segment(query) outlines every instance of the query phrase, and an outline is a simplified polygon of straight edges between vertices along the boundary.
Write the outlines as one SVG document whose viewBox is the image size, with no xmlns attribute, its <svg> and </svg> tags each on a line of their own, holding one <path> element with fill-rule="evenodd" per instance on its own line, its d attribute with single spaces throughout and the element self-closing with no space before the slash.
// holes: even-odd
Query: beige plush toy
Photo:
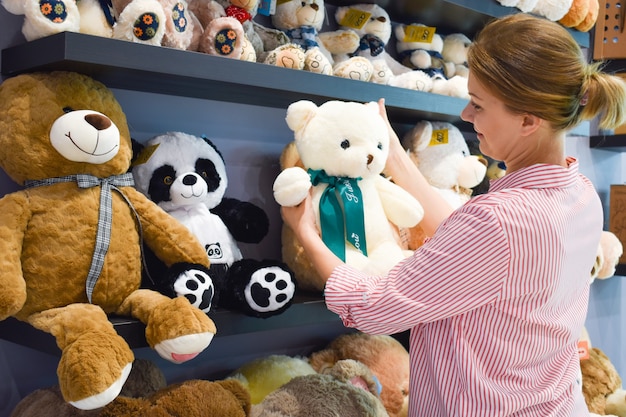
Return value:
<svg viewBox="0 0 626 417">
<path fill-rule="evenodd" d="M 275 14 L 270 18 L 274 27 L 285 32 L 289 38 L 291 42 L 269 53 L 265 62 L 270 64 L 328 75 L 334 75 L 346 78 L 368 81 L 372 74 L 372 66 L 367 59 L 360 57 L 354 57 L 340 63 L 335 63 L 334 56 L 349 53 L 355 50 L 359 44 L 359 36 L 352 31 L 344 30 L 321 32 L 326 16 L 324 0 L 305 1 L 289 1 L 277 2 Z M 304 52 L 304 60 L 301 59 Z"/>
<path fill-rule="evenodd" d="M 391 336 L 381 335 L 370 335 L 363 333 L 357 332 L 339 336 L 325 348 L 311 354 L 309 360 L 312 367 L 321 373 L 343 360 L 350 359 L 358 361 L 366 365 L 377 378 L 382 387 L 380 398 L 390 417 L 406 417 L 408 413 L 409 383 L 410 368 L 408 352 L 400 342 Z"/>
<path fill-rule="evenodd" d="M 398 243 L 393 230 L 386 220 L 401 227 L 411 227 L 419 223 L 423 215 L 423 207 L 411 195 L 381 175 L 388 155 L 389 141 L 386 123 L 380 115 L 377 102 L 364 103 L 329 101 L 319 106 L 310 101 L 302 100 L 291 104 L 288 108 L 286 119 L 288 126 L 294 133 L 296 147 L 304 168 L 293 167 L 283 170 L 274 182 L 274 197 L 281 206 L 294 206 L 302 202 L 311 190 L 313 206 L 322 237 L 328 247 L 348 264 L 368 273 L 386 273 L 392 266 L 413 252 L 403 250 Z M 300 288 L 319 291 L 323 289 L 324 284 L 313 269 L 306 270 L 283 254 L 283 260 L 294 272 Z"/>
<path fill-rule="evenodd" d="M 20 74 L 0 84 L 0 166 L 17 183 L 27 187 L 0 198 L 0 238 L 0 320 L 12 316 L 54 336 L 61 353 L 58 369 L 59 386 L 65 400 L 82 409 L 99 408 L 116 397 L 129 374 L 134 356 L 126 341 L 117 334 L 106 314 L 114 314 L 135 317 L 146 325 L 146 340 L 164 359 L 177 363 L 192 359 L 209 345 L 216 331 L 213 321 L 183 297 L 172 299 L 151 291 L 139 289 L 142 269 L 141 250 L 142 239 L 164 263 L 180 271 L 175 275 L 184 283 L 199 274 L 209 281 L 205 250 L 189 231 L 135 189 L 129 169 L 132 153 L 130 136 L 125 116 L 112 91 L 91 78 L 74 72 Z"/>
<path fill-rule="evenodd" d="M 602 350 L 596 347 L 589 348 L 589 358 L 581 359 L 582 385 L 583 394 L 590 412 L 602 416 L 606 416 L 610 415 L 620 417 L 626 417 L 626 392 L 622 387 L 622 381 L 620 376 L 608 357 Z"/>
<path fill-rule="evenodd" d="M 9 12 L 16 15 L 24 15 L 22 30 L 24 37 L 29 41 L 65 31 L 72 32 L 78 32 L 105 37 L 111 37 L 114 20 L 113 12 L 109 7 L 104 8 L 98 0 L 82 0 L 78 2 L 74 0 L 57 1 L 49 0 L 2 0 L 1 4 Z"/>
<path fill-rule="evenodd" d="M 340 361 L 318 373 L 296 377 L 268 395 L 261 403 L 252 406 L 250 417 L 311 417 L 315 416 L 342 417 L 389 417 L 379 397 L 379 384 L 369 368 L 358 361 L 348 359 Z"/>
</svg>

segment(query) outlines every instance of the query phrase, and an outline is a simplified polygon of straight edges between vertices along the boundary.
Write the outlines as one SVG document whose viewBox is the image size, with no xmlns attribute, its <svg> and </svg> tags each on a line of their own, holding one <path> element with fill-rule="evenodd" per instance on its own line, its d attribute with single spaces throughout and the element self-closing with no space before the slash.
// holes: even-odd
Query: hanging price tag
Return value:
<svg viewBox="0 0 626 417">
<path fill-rule="evenodd" d="M 406 42 L 414 42 L 431 43 L 434 35 L 436 31 L 435 27 L 424 26 L 418 25 L 409 25 L 405 27 L 405 35 L 403 41 Z"/>
<path fill-rule="evenodd" d="M 145 163 L 149 160 L 160 144 L 159 145 L 158 143 L 153 145 L 144 147 L 140 152 L 136 159 L 133 161 L 132 165 L 135 166 L 140 165 Z"/>
<path fill-rule="evenodd" d="M 431 139 L 428 146 L 434 146 L 438 145 L 447 144 L 449 139 L 448 138 L 448 129 L 441 129 L 439 130 L 433 130 L 431 137 Z"/>
<path fill-rule="evenodd" d="M 346 13 L 339 23 L 342 26 L 351 28 L 356 29 L 361 29 L 367 22 L 372 15 L 371 13 L 357 9 L 351 7 Z"/>
</svg>

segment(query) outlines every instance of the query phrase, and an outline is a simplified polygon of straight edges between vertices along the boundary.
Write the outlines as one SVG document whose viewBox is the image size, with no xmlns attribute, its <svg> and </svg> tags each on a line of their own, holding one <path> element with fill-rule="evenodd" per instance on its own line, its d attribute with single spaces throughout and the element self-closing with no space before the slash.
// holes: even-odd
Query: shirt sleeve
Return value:
<svg viewBox="0 0 626 417">
<path fill-rule="evenodd" d="M 489 207 L 468 203 L 449 217 L 439 228 L 434 236 L 411 256 L 397 265 L 385 276 L 369 276 L 347 265 L 341 265 L 334 270 L 326 285 L 324 294 L 327 307 L 341 317 L 345 326 L 354 327 L 364 332 L 374 334 L 389 334 L 401 332 L 423 323 L 439 320 L 458 315 L 496 300 L 509 273 L 510 252 L 504 230 L 497 217 Z"/>
</svg>

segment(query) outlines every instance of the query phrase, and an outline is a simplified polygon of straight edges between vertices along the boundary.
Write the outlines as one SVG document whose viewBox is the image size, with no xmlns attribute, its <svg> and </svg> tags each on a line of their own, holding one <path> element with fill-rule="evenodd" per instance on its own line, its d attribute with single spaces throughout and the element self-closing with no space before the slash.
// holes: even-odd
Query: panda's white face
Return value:
<svg viewBox="0 0 626 417">
<path fill-rule="evenodd" d="M 209 142 L 194 136 L 179 132 L 170 132 L 169 134 L 160 136 L 149 142 L 147 148 L 152 147 L 152 152 L 147 162 L 134 166 L 133 173 L 137 188 L 166 211 L 202 204 L 206 205 L 210 211 L 222 201 L 227 185 L 227 179 L 224 162 L 220 154 Z"/>
</svg>

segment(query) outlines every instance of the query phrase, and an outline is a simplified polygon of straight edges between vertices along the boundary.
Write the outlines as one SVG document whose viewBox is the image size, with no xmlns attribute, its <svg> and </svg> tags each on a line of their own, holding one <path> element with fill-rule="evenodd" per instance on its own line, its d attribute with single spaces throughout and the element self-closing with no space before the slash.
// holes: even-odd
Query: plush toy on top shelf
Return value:
<svg viewBox="0 0 626 417">
<path fill-rule="evenodd" d="M 34 0 L 2 0 L 0 4 L 10 13 L 24 16 L 24 21 L 22 27 L 22 33 L 27 41 L 33 40 L 63 32 L 80 32 L 105 37 L 111 37 L 114 20 L 113 10 L 108 6 L 106 1 L 92 0 L 82 0 L 78 3 L 74 0 L 48 0 L 44 1 Z"/>
<path fill-rule="evenodd" d="M 573 28 L 582 32 L 589 32 L 595 25 L 599 11 L 599 0 L 496 0 L 503 6 L 510 7 L 514 7 L 525 13 L 530 13 L 544 17 L 550 20 L 560 22 L 564 27 Z"/>
<path fill-rule="evenodd" d="M 296 284 L 292 272 L 281 262 L 269 260 L 258 261 L 243 257 L 237 242 L 259 244 L 268 232 L 269 221 L 263 209 L 251 203 L 232 198 L 224 197 L 228 184 L 225 164 L 220 152 L 210 140 L 181 132 L 169 132 L 150 139 L 138 156 L 132 171 L 137 189 L 182 223 L 200 240 L 211 263 L 210 274 L 213 281 L 213 288 L 208 288 L 200 283 L 192 289 L 184 282 L 172 281 L 156 263 L 148 266 L 149 272 L 156 284 L 155 288 L 168 295 L 183 295 L 194 299 L 192 303 L 207 312 L 210 308 L 202 302 L 214 289 L 217 305 L 240 311 L 252 316 L 265 318 L 282 313 L 291 305 L 296 289 Z"/>
<path fill-rule="evenodd" d="M 193 14 L 188 8 L 186 0 L 111 0 L 116 14 L 116 22 L 113 28 L 113 38 L 138 43 L 167 47 L 184 50 L 196 50 L 202 29 L 197 26 L 197 20 Z"/>
<path fill-rule="evenodd" d="M 386 123 L 379 113 L 378 104 L 374 102 L 365 104 L 355 102 L 329 101 L 319 106 L 310 101 L 302 100 L 291 104 L 288 108 L 286 119 L 288 126 L 294 133 L 296 149 L 304 168 L 295 166 L 284 169 L 274 181 L 274 197 L 281 206 L 294 206 L 303 201 L 312 189 L 312 202 L 324 241 L 334 253 L 348 264 L 371 274 L 386 273 L 393 265 L 413 253 L 402 249 L 389 222 L 402 227 L 411 227 L 419 223 L 423 216 L 423 209 L 419 202 L 404 190 L 380 175 L 385 165 L 389 149 L 389 140 Z M 297 264 L 283 252 L 283 259 L 293 270 L 302 289 L 321 291 L 324 285 L 314 270 Z M 283 247 L 292 247 L 293 242 L 282 241 Z"/>
<path fill-rule="evenodd" d="M 274 27 L 285 32 L 292 42 L 276 49 L 269 54 L 265 62 L 270 64 L 328 75 L 334 75 L 346 78 L 368 81 L 372 74 L 372 65 L 367 59 L 360 57 L 355 57 L 335 65 L 333 55 L 348 53 L 355 50 L 359 44 L 359 36 L 351 31 L 339 30 L 324 33 L 320 32 L 323 26 L 326 15 L 324 0 L 315 0 L 304 2 L 294 1 L 278 2 L 275 13 L 271 18 Z M 304 52 L 304 60 L 301 59 Z"/>
<path fill-rule="evenodd" d="M 348 359 L 339 361 L 322 372 L 295 377 L 265 397 L 261 403 L 252 405 L 250 417 L 299 417 L 322 416 L 363 417 L 389 417 L 379 397 L 380 385 L 369 368 L 358 361 Z"/>
<path fill-rule="evenodd" d="M 205 252 L 196 238 L 184 227 L 134 188 L 132 175 L 128 173 L 132 154 L 130 137 L 125 115 L 111 91 L 91 78 L 74 72 L 27 73 L 6 79 L 0 87 L 0 165 L 15 182 L 25 185 L 26 189 L 5 195 L 0 201 L 3 214 L 0 220 L 2 270 L 0 274 L 0 320 L 12 316 L 54 336 L 61 352 L 58 369 L 59 383 L 64 398 L 78 408 L 87 409 L 100 407 L 116 397 L 131 368 L 134 354 L 124 339 L 119 336 L 107 317 L 109 313 L 134 317 L 146 325 L 146 341 L 164 358 L 177 364 L 191 359 L 209 345 L 216 331 L 213 320 L 182 297 L 172 299 L 153 291 L 139 289 L 141 281 L 141 245 L 142 241 L 182 279 L 200 276 L 210 280 Z"/>
<path fill-rule="evenodd" d="M 405 347 L 397 340 L 391 336 L 385 335 L 371 335 L 359 332 L 340 335 L 324 348 L 311 354 L 309 360 L 315 370 L 322 373 L 327 369 L 346 359 L 358 361 L 368 367 L 381 384 L 380 398 L 390 417 L 407 417 L 408 413 L 409 393 L 409 379 L 410 373 L 409 354 Z"/>
<path fill-rule="evenodd" d="M 243 28 L 247 39 L 249 40 L 258 62 L 263 62 L 269 53 L 275 49 L 290 42 L 286 34 L 281 30 L 275 28 L 263 26 L 255 21 L 261 1 L 259 0 L 217 0 L 224 8 L 226 15 L 234 17 L 241 22 Z"/>
<path fill-rule="evenodd" d="M 392 35 L 392 23 L 386 10 L 377 4 L 358 4 L 351 6 L 337 7 L 335 14 L 335 19 L 341 30 L 353 30 L 360 38 L 359 47 L 353 51 L 340 57 L 335 55 L 335 61 L 346 60 L 352 56 L 361 56 L 366 58 L 372 63 L 374 71 L 369 81 L 380 84 L 389 84 L 394 77 L 402 75 L 404 85 L 417 85 L 417 83 L 411 83 L 410 79 L 414 76 L 422 80 L 426 74 L 418 70 L 414 70 L 398 62 L 385 49 Z M 328 35 L 323 33 L 319 36 L 323 39 Z M 397 81 L 395 85 L 401 84 Z"/>
</svg>

